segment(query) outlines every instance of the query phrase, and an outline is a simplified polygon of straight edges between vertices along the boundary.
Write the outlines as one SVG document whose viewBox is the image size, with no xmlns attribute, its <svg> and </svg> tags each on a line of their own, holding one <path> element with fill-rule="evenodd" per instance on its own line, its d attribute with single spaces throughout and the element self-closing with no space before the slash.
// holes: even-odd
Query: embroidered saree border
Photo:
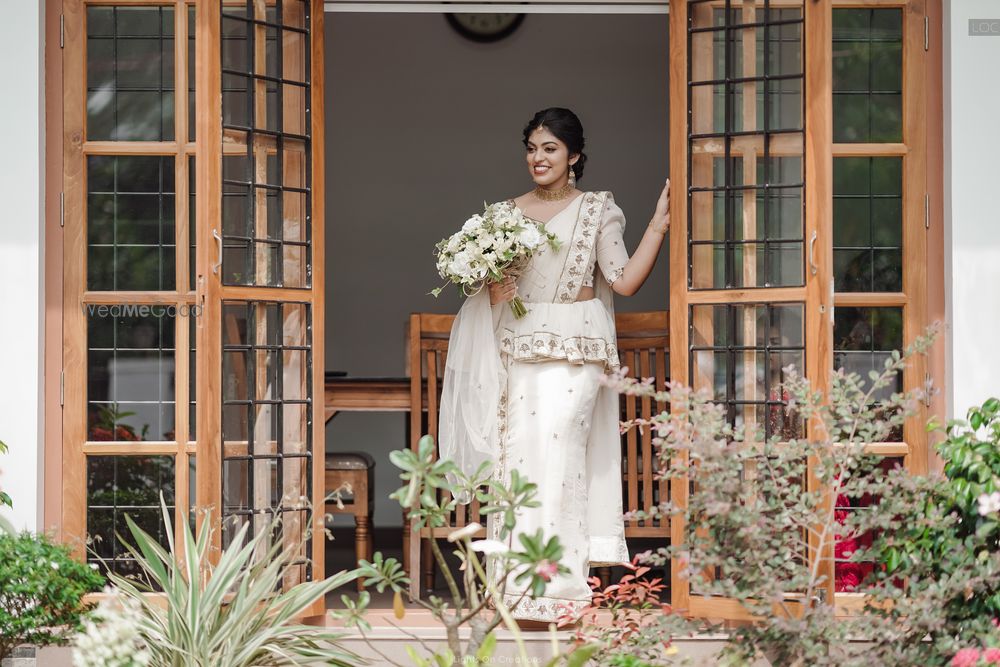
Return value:
<svg viewBox="0 0 1000 667">
<path fill-rule="evenodd" d="M 581 287 L 595 244 L 596 232 L 608 198 L 608 191 L 586 192 L 582 205 L 583 215 L 578 215 L 571 237 L 569 250 L 560 277 L 556 293 L 556 303 L 567 303 L 575 301 Z"/>
</svg>

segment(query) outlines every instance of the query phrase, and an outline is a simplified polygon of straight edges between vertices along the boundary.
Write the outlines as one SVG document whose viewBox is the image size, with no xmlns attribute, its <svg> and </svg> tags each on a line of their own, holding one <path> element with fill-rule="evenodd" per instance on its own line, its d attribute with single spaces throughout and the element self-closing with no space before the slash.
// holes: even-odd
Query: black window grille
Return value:
<svg viewBox="0 0 1000 667">
<path fill-rule="evenodd" d="M 222 5 L 221 41 L 223 130 L 224 134 L 222 230 L 223 246 L 223 278 L 224 284 L 303 288 L 311 286 L 311 163 L 312 143 L 310 127 L 310 3 L 299 0 L 279 0 L 263 8 L 251 0 L 242 5 Z"/>
<path fill-rule="evenodd" d="M 797 286 L 804 285 L 804 175 L 803 171 L 804 129 L 803 10 L 799 7 L 772 8 L 769 0 L 751 7 L 727 0 L 722 7 L 709 0 L 689 0 L 688 51 L 688 192 L 689 284 L 692 289 Z"/>
<path fill-rule="evenodd" d="M 300 536 L 294 542 L 302 552 L 292 565 L 304 568 L 304 580 L 311 576 L 308 545 L 312 538 L 302 540 L 300 534 L 307 531 L 312 489 L 312 333 L 311 310 L 307 303 L 292 303 L 225 301 L 223 305 L 222 483 L 223 539 L 227 545 L 242 524 L 252 522 L 248 535 L 254 534 L 269 518 L 280 516 L 284 529 L 294 534 L 296 525 Z"/>
<path fill-rule="evenodd" d="M 805 373 L 804 308 L 803 303 L 694 305 L 690 307 L 689 354 L 690 383 L 696 389 L 709 389 L 714 401 L 725 406 L 728 420 L 732 425 L 758 429 L 754 434 L 748 433 L 747 437 L 770 437 L 776 435 L 784 439 L 801 437 L 803 433 L 801 421 L 785 409 L 788 397 L 781 385 L 785 378 L 784 368 L 793 364 L 801 375 Z"/>
</svg>

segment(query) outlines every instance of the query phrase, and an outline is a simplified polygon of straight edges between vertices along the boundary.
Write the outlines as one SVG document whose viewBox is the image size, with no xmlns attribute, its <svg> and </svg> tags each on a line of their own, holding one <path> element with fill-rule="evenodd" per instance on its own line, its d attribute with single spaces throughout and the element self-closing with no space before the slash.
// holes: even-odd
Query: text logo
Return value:
<svg viewBox="0 0 1000 667">
<path fill-rule="evenodd" d="M 1000 19 L 969 19 L 969 36 L 1000 36 Z"/>
</svg>

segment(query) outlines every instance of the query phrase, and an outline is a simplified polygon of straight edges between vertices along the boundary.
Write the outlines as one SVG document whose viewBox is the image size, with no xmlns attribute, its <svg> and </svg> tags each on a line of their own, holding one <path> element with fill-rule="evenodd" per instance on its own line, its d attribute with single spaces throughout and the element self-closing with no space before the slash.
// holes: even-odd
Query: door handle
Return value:
<svg viewBox="0 0 1000 667">
<path fill-rule="evenodd" d="M 216 229 L 212 229 L 212 235 L 217 243 L 217 255 L 218 261 L 213 264 L 212 269 L 213 273 L 218 273 L 223 261 L 223 240 Z"/>
<path fill-rule="evenodd" d="M 809 261 L 810 271 L 812 275 L 816 275 L 818 271 L 818 267 L 815 262 L 815 246 L 817 239 L 817 231 L 814 230 L 809 242 Z"/>
</svg>

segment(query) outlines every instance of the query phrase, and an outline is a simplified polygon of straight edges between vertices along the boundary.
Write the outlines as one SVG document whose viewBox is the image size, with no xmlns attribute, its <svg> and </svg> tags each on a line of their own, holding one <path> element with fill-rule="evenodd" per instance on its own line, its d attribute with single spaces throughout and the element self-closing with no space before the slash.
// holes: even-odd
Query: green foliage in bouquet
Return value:
<svg viewBox="0 0 1000 667">
<path fill-rule="evenodd" d="M 142 571 L 137 580 L 111 572 L 108 577 L 124 601 L 138 609 L 138 634 L 150 656 L 149 665 L 176 667 L 250 667 L 323 663 L 348 667 L 358 662 L 356 656 L 338 645 L 344 634 L 315 626 L 302 625 L 295 621 L 329 592 L 356 579 L 357 571 L 344 571 L 320 581 L 307 581 L 283 590 L 285 577 L 299 550 L 283 546 L 280 520 L 272 519 L 259 526 L 251 537 L 247 534 L 251 521 L 236 530 L 214 565 L 210 559 L 213 528 L 207 515 L 196 537 L 187 523 L 180 525 L 183 555 L 175 547 L 170 512 L 161 498 L 161 510 L 169 548 L 165 548 L 126 515 L 133 543 L 125 546 Z"/>
<path fill-rule="evenodd" d="M 89 608 L 82 600 L 86 594 L 100 590 L 105 579 L 90 567 L 74 559 L 67 547 L 55 544 L 44 535 L 23 532 L 19 534 L 0 532 L 0 660 L 9 657 L 14 648 L 23 644 L 42 646 L 65 643 L 79 626 L 81 618 Z"/>
</svg>

